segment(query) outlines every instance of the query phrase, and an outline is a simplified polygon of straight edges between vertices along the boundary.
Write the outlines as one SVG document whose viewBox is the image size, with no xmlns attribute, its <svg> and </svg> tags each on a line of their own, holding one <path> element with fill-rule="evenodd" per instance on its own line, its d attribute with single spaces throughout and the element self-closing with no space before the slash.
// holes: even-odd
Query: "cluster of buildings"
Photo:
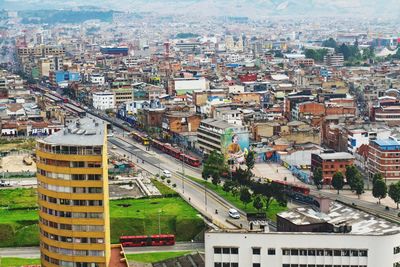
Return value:
<svg viewBox="0 0 400 267">
<path fill-rule="evenodd" d="M 265 32 L 265 21 L 250 23 L 224 21 L 223 26 L 215 21 L 186 24 L 176 18 L 157 18 L 150 14 L 134 17 L 123 12 L 111 22 L 88 21 L 78 25 L 40 25 L 20 24 L 15 13 L 0 32 L 1 36 L 15 36 L 15 48 L 3 50 L 15 53 L 15 62 L 2 62 L 0 76 L 0 133 L 1 137 L 30 136 L 48 136 L 39 141 L 37 146 L 40 246 L 43 266 L 127 266 L 119 248 L 110 246 L 106 129 L 104 124 L 83 117 L 88 110 L 122 120 L 127 124 L 165 142 L 177 144 L 202 157 L 216 150 L 228 156 L 232 164 L 241 164 L 246 150 L 253 149 L 257 154 L 257 162 L 288 160 L 289 164 L 311 175 L 316 168 L 321 168 L 325 183 L 329 184 L 335 171 L 345 171 L 346 166 L 356 164 L 368 177 L 380 172 L 388 183 L 400 180 L 399 162 L 400 158 L 400 64 L 395 60 L 374 63 L 368 58 L 358 66 L 345 66 L 344 55 L 322 46 L 322 41 L 334 35 L 338 43 L 352 44 L 357 42 L 360 47 L 376 50 L 377 54 L 390 54 L 385 46 L 397 46 L 397 41 L 390 36 L 382 37 L 380 26 L 369 25 L 368 31 L 347 21 L 348 26 L 360 32 L 344 34 L 331 25 L 342 25 L 334 20 L 317 25 L 306 19 L 296 25 L 282 21 L 269 23 L 269 32 Z M 321 199 L 316 208 L 300 207 L 278 215 L 276 233 L 266 228 L 243 232 L 210 231 L 205 234 L 206 250 L 206 266 L 224 267 L 229 266 L 335 267 L 400 266 L 399 226 L 352 208 Z M 305 56 L 305 49 L 326 49 L 330 52 L 319 62 Z M 189 27 L 194 33 L 182 38 Z"/>
<path fill-rule="evenodd" d="M 209 231 L 205 235 L 206 266 L 250 266 L 257 267 L 269 265 L 287 267 L 312 267 L 325 266 L 334 267 L 338 266 L 343 267 L 388 266 L 396 266 L 400 265 L 399 240 L 400 230 L 399 226 L 363 212 L 335 202 L 331 203 L 325 199 L 319 199 L 320 208 L 300 207 L 277 215 L 277 232 L 272 232 L 267 228 L 261 229 L 257 227 L 250 231 Z"/>
<path fill-rule="evenodd" d="M 345 35 L 333 32 L 326 27 L 312 31 L 319 41 L 315 41 L 309 33 L 295 31 L 280 38 L 267 34 L 262 35 L 258 27 L 250 33 L 247 25 L 230 22 L 226 25 L 233 30 L 219 33 L 216 29 L 195 27 L 196 34 L 188 34 L 188 38 L 183 38 L 181 25 L 176 26 L 174 35 L 157 30 L 149 31 L 137 21 L 121 26 L 120 16 L 112 23 L 90 21 L 83 23 L 81 27 L 58 25 L 53 27 L 24 25 L 28 30 L 15 33 L 17 66 L 27 77 L 36 81 L 39 85 L 75 101 L 83 109 L 90 109 L 111 114 L 156 137 L 188 148 L 202 156 L 215 149 L 224 152 L 235 134 L 239 136 L 241 149 L 258 148 L 259 159 L 267 160 L 265 153 L 290 154 L 313 144 L 320 148 L 320 160 L 308 158 L 302 165 L 314 171 L 313 162 L 322 162 L 327 148 L 343 154 L 330 153 L 329 157 L 335 158 L 339 167 L 354 163 L 372 174 L 379 170 L 369 166 L 373 160 L 368 150 L 374 140 L 397 138 L 400 121 L 400 94 L 398 80 L 400 69 L 396 61 L 373 64 L 367 59 L 362 66 L 344 67 L 344 57 L 332 48 L 321 47 L 322 41 L 329 38 L 325 34 L 335 37 L 337 42 L 352 45 L 356 40 L 361 49 L 371 47 L 377 51 L 384 48 L 380 43 L 375 44 L 376 35 L 356 34 Z M 47 134 L 57 130 L 59 126 L 72 119 L 75 113 L 51 97 L 34 94 L 19 76 L 3 72 L 4 79 L 0 79 L 0 90 L 2 118 L 2 135 L 24 135 Z M 305 56 L 304 49 L 325 49 L 329 52 L 322 61 L 318 62 Z M 128 34 L 124 35 L 126 27 L 136 28 L 142 35 Z M 328 184 L 333 170 L 328 169 L 323 172 Z M 396 180 L 397 174 L 393 174 L 387 179 Z M 41 124 L 45 129 L 41 131 L 37 129 Z M 216 33 L 210 35 L 205 29 Z M 311 25 L 303 25 L 307 30 Z"/>
</svg>

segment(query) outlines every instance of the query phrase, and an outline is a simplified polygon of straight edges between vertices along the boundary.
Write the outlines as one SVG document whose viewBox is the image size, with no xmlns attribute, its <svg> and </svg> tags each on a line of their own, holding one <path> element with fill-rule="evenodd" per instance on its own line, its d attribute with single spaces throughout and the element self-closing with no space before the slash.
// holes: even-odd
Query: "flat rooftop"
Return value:
<svg viewBox="0 0 400 267">
<path fill-rule="evenodd" d="M 358 210 L 337 202 L 332 202 L 330 206 L 330 211 L 328 214 L 317 211 L 311 207 L 300 207 L 279 213 L 279 216 L 297 225 L 307 225 L 326 222 L 335 225 L 342 225 L 346 224 L 352 226 L 352 231 L 347 234 L 360 235 L 381 235 L 394 234 L 400 232 L 400 225 L 387 221 L 365 212 Z"/>
<path fill-rule="evenodd" d="M 83 118 L 77 119 L 63 129 L 43 139 L 44 143 L 71 146 L 101 146 L 103 145 L 106 132 L 106 126 L 103 121 L 93 119 L 87 117 Z"/>
<path fill-rule="evenodd" d="M 355 159 L 354 156 L 349 153 L 345 152 L 336 152 L 332 153 L 322 153 L 318 155 L 324 160 L 331 160 L 348 159 Z"/>
<path fill-rule="evenodd" d="M 205 124 L 221 129 L 235 128 L 242 127 L 242 126 L 237 125 L 228 123 L 227 121 L 217 119 L 209 118 L 210 119 L 205 119 L 200 122 L 204 124 Z"/>
<path fill-rule="evenodd" d="M 381 139 L 373 140 L 372 142 L 376 143 L 379 146 L 400 146 L 400 142 L 396 141 L 398 140 L 393 139 L 389 138 L 391 139 Z"/>
</svg>

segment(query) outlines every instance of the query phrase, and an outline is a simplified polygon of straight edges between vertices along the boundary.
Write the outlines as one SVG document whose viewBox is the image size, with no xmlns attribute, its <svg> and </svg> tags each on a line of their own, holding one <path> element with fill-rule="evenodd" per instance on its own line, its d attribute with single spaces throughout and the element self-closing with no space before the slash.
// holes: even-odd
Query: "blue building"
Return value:
<svg viewBox="0 0 400 267">
<path fill-rule="evenodd" d="M 62 71 L 56 71 L 55 73 L 56 83 L 58 84 L 65 81 L 80 81 L 80 73 L 76 72 Z"/>
</svg>

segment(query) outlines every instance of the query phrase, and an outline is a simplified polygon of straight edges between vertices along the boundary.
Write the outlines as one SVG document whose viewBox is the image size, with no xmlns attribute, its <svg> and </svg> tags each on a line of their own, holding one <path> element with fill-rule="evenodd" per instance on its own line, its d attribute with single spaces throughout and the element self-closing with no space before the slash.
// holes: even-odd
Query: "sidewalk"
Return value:
<svg viewBox="0 0 400 267">
<path fill-rule="evenodd" d="M 341 190 L 339 194 L 348 198 L 352 199 L 361 200 L 372 203 L 373 204 L 377 204 L 378 203 L 378 199 L 373 197 L 372 192 L 371 190 L 367 191 L 361 195 L 359 199 L 358 198 L 358 197 L 355 193 L 348 189 L 344 190 Z M 380 205 L 384 207 L 387 206 L 391 208 L 396 209 L 397 207 L 396 203 L 388 196 L 386 198 L 382 199 L 381 198 L 381 203 Z M 337 195 L 337 190 L 331 189 L 325 189 L 325 188 L 320 191 L 332 193 L 336 193 Z"/>
<path fill-rule="evenodd" d="M 289 170 L 282 166 L 278 164 L 274 163 L 261 163 L 255 164 L 254 171 L 255 176 L 260 177 L 283 181 L 286 176 L 288 182 L 298 184 L 309 187 L 316 190 L 316 187 L 303 183 L 292 174 Z M 365 192 L 361 195 L 359 200 L 362 200 L 374 204 L 378 203 L 378 199 L 374 198 L 372 194 L 372 190 L 365 190 Z M 397 206 L 395 202 L 388 196 L 381 200 L 381 206 L 387 206 L 396 210 Z M 358 199 L 358 197 L 355 193 L 348 189 L 339 191 L 341 195 L 350 199 Z M 336 189 L 331 189 L 325 184 L 324 187 L 321 191 L 331 193 L 337 193 Z"/>
</svg>

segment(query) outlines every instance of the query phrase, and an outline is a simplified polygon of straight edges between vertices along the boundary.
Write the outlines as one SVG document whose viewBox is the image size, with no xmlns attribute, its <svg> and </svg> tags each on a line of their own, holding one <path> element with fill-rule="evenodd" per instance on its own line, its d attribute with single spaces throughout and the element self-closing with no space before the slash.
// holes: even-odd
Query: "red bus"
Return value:
<svg viewBox="0 0 400 267">
<path fill-rule="evenodd" d="M 171 246 L 175 244 L 175 235 L 163 234 L 162 235 L 140 236 L 121 236 L 120 238 L 120 242 L 122 246 L 127 247 L 132 247 L 153 246 Z"/>
<path fill-rule="evenodd" d="M 170 155 L 182 161 L 185 163 L 194 167 L 198 167 L 201 165 L 201 161 L 198 159 L 182 153 L 180 149 L 174 147 L 167 143 L 164 143 L 160 141 L 155 139 L 151 139 L 151 145 L 155 148 L 159 149 L 165 153 Z"/>
<path fill-rule="evenodd" d="M 300 193 L 305 195 L 309 195 L 310 191 L 310 190 L 308 187 L 291 183 L 283 181 L 277 180 L 272 180 L 271 182 L 273 183 L 280 184 L 284 186 L 290 190 L 291 190 L 294 192 Z"/>
<path fill-rule="evenodd" d="M 164 148 L 165 149 L 164 152 L 178 159 L 180 159 L 181 154 L 182 154 L 180 150 L 171 146 L 172 145 L 165 145 Z"/>
<path fill-rule="evenodd" d="M 201 164 L 200 160 L 198 159 L 185 154 L 182 154 L 180 158 L 181 161 L 185 161 L 183 162 L 194 167 L 199 167 Z"/>
</svg>

